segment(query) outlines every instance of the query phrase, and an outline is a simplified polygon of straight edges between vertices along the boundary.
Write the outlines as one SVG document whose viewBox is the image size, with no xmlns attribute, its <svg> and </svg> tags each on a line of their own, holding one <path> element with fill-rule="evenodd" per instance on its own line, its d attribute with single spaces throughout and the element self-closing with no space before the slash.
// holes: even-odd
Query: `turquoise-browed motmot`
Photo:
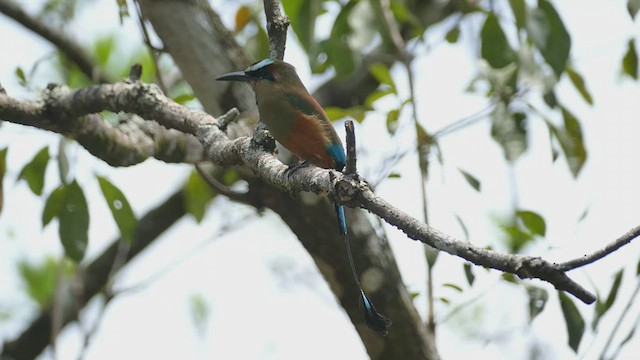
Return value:
<svg viewBox="0 0 640 360">
<path fill-rule="evenodd" d="M 346 163 L 346 156 L 342 143 L 324 110 L 308 92 L 298 76 L 293 66 L 280 60 L 265 59 L 250 66 L 245 70 L 231 73 L 218 77 L 217 80 L 249 82 L 254 90 L 261 121 L 265 124 L 273 137 L 285 147 L 304 161 L 320 167 L 342 171 Z M 359 288 L 367 326 L 385 335 L 391 323 L 388 319 L 378 312 L 363 290 L 354 265 L 348 238 L 344 207 L 340 204 L 335 204 L 339 231 L 346 241 L 347 252 L 354 278 Z"/>
</svg>

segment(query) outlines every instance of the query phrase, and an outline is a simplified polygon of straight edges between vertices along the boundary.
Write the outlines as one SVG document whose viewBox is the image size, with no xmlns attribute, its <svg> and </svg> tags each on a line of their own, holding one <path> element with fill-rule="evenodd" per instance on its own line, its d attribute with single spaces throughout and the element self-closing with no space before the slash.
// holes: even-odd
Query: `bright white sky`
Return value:
<svg viewBox="0 0 640 360">
<path fill-rule="evenodd" d="M 363 345 L 306 252 L 279 219 L 271 213 L 257 219 L 250 210 L 220 198 L 214 203 L 202 225 L 186 218 L 118 277 L 118 289 L 144 283 L 149 285 L 117 298 L 109 307 L 87 353 L 87 359 L 140 358 L 243 358 L 284 359 L 367 358 Z M 547 131 L 540 121 L 530 121 L 530 149 L 515 166 L 521 207 L 541 213 L 547 221 L 548 235 L 535 249 L 535 253 L 552 260 L 566 260 L 597 249 L 638 224 L 636 199 L 640 198 L 637 164 L 639 123 L 635 117 L 640 91 L 639 84 L 620 77 L 620 63 L 629 37 L 640 32 L 626 12 L 625 1 L 557 1 L 555 5 L 572 35 L 574 66 L 584 74 L 595 101 L 594 107 L 587 106 L 568 82 L 562 84 L 558 96 L 581 119 L 589 156 L 579 180 L 572 179 L 562 158 L 551 164 Z M 442 254 L 435 272 L 437 297 L 447 297 L 456 305 L 482 294 L 482 298 L 439 327 L 439 351 L 444 358 L 461 358 L 473 353 L 475 359 L 525 359 L 529 346 L 537 345 L 543 359 L 569 359 L 575 357 L 566 345 L 565 327 L 553 288 L 534 280 L 530 284 L 546 287 L 551 298 L 546 310 L 529 328 L 524 289 L 497 282 L 497 273 L 476 269 L 477 285 L 461 294 L 441 285 L 450 282 L 463 286 L 462 261 Z M 491 218 L 506 214 L 510 205 L 508 174 L 500 149 L 490 138 L 487 120 L 442 139 L 444 165 L 434 163 L 429 183 L 431 224 L 456 237 L 464 236 L 454 216 L 463 218 L 475 244 L 496 244 L 497 230 Z M 0 313 L 12 314 L 8 321 L 1 320 L 0 341 L 14 337 L 36 309 L 26 305 L 14 264 L 23 257 L 36 262 L 48 254 L 61 254 L 55 224 L 41 231 L 40 217 L 43 201 L 32 195 L 24 183 L 13 183 L 18 171 L 46 143 L 54 154 L 57 150 L 57 136 L 4 123 L 0 132 L 0 146 L 9 145 L 8 172 L 4 185 L 7 192 L 0 220 Z M 191 168 L 151 161 L 128 169 L 115 169 L 95 160 L 83 150 L 72 146 L 73 171 L 89 197 L 91 217 L 89 258 L 101 252 L 117 234 L 93 175 L 105 175 L 124 191 L 139 216 L 157 204 L 181 184 Z M 486 99 L 463 92 L 476 69 L 468 50 L 478 40 L 465 37 L 461 46 L 440 45 L 416 61 L 420 117 L 431 132 L 486 107 Z M 0 82 L 10 95 L 26 98 L 34 93 L 18 86 L 14 72 L 18 65 L 28 70 L 35 60 L 52 52 L 51 46 L 6 18 L 0 16 L 0 41 L 4 49 L 0 61 Z M 635 285 L 635 268 L 640 246 L 634 243 L 609 258 L 569 275 L 588 288 L 592 282 L 605 294 L 613 274 L 622 266 L 628 266 L 616 306 L 605 319 L 600 333 L 607 333 Z M 138 29 L 130 20 L 118 28 L 115 1 L 102 1 L 92 9 L 87 8 L 67 30 L 84 43 L 115 31 L 123 38 L 137 39 Z M 415 302 L 423 316 L 425 270 L 422 247 L 393 229 L 388 231 L 408 288 L 422 293 Z M 420 217 L 418 177 L 415 157 L 409 156 L 397 167 L 403 178 L 385 181 L 376 189 L 379 194 L 415 216 Z M 359 143 L 367 152 L 360 163 L 363 174 L 374 174 L 381 158 L 401 143 L 386 137 L 382 115 L 374 115 L 358 128 Z M 57 354 L 60 359 L 75 358 L 82 339 L 78 326 L 70 326 L 61 337 Z M 203 333 L 198 333 L 190 315 L 190 298 L 204 298 L 210 314 Z M 290 40 L 286 60 L 297 66 L 304 82 L 315 86 L 298 46 Z M 585 360 L 597 358 L 606 339 L 586 333 L 581 348 Z M 474 192 L 458 174 L 460 167 L 482 180 L 482 193 Z M 46 194 L 58 185 L 57 173 L 53 162 L 47 172 Z M 41 88 L 53 79 L 45 67 L 39 70 L 36 85 Z M 83 319 L 83 328 L 92 327 L 98 305 L 94 303 Z M 220 227 L 242 220 L 242 228 L 218 237 Z M 634 305 L 619 335 L 623 337 L 640 310 Z M 401 67 L 392 71 L 406 98 L 406 79 Z M 620 356 L 627 359 L 639 348 L 637 339 Z M 451 305 L 437 303 L 438 319 L 449 313 Z M 145 280 L 169 266 L 171 270 L 151 283 Z M 577 305 L 589 321 L 594 306 Z M 588 216 L 579 223 L 579 216 L 588 208 Z"/>
</svg>

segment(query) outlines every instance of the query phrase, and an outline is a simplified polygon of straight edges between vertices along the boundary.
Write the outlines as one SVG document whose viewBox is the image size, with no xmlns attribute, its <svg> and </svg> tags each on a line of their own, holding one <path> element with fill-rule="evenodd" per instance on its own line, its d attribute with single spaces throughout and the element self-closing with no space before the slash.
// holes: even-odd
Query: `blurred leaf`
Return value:
<svg viewBox="0 0 640 360">
<path fill-rule="evenodd" d="M 248 39 L 244 49 L 255 58 L 263 58 L 265 54 L 269 54 L 269 45 L 268 36 L 263 26 L 256 22 L 258 30 L 254 36 Z"/>
<path fill-rule="evenodd" d="M 583 77 L 571 67 L 567 65 L 566 71 L 571 81 L 574 86 L 578 91 L 586 102 L 591 105 L 593 105 L 593 99 L 590 93 L 586 87 Z"/>
<path fill-rule="evenodd" d="M 397 109 L 392 109 L 394 110 L 390 110 L 387 114 L 386 124 L 387 130 L 391 135 L 394 135 L 398 127 L 397 120 L 398 122 L 399 114 L 399 110 Z"/>
<path fill-rule="evenodd" d="M 489 13 L 481 30 L 481 57 L 487 61 L 492 68 L 497 69 L 501 69 L 515 61 L 516 57 L 514 51 L 510 46 L 506 37 L 499 23 L 497 16 L 493 13 Z"/>
<path fill-rule="evenodd" d="M 502 277 L 503 280 L 513 284 L 517 284 L 518 282 L 518 281 L 515 275 L 511 273 L 502 273 L 501 277 Z"/>
<path fill-rule="evenodd" d="M 51 257 L 46 257 L 42 263 L 38 264 L 32 264 L 23 259 L 18 262 L 18 268 L 21 278 L 25 285 L 28 296 L 37 303 L 41 309 L 45 309 L 51 302 L 54 296 L 58 269 L 58 264 L 57 260 Z"/>
<path fill-rule="evenodd" d="M 251 20 L 251 10 L 248 6 L 244 5 L 244 6 L 239 7 L 235 15 L 235 32 L 240 32 Z"/>
<path fill-rule="evenodd" d="M 527 8 L 525 0 L 509 0 L 512 12 L 513 12 L 517 28 L 522 29 L 526 27 Z"/>
<path fill-rule="evenodd" d="M 62 244 L 65 250 L 66 255 L 77 263 L 81 261 L 84 256 L 88 241 L 89 215 L 86 199 L 82 190 L 76 180 L 66 186 L 64 204 L 61 208 L 58 215 L 59 221 L 59 233 Z"/>
<path fill-rule="evenodd" d="M 53 190 L 47 199 L 45 206 L 43 210 L 42 221 L 43 227 L 49 224 L 52 219 L 58 217 L 64 205 L 67 187 L 64 184 Z"/>
<path fill-rule="evenodd" d="M 492 113 L 492 119 L 491 136 L 502 146 L 505 157 L 508 161 L 513 162 L 526 151 L 528 144 L 526 122 L 526 114 L 521 112 L 510 113 L 504 104 L 497 105 Z"/>
<path fill-rule="evenodd" d="M 99 66 L 104 68 L 107 64 L 112 53 L 115 47 L 115 38 L 112 34 L 98 38 L 95 42 L 93 51 L 95 55 L 96 60 Z"/>
<path fill-rule="evenodd" d="M 540 236 L 544 237 L 546 233 L 546 224 L 544 218 L 537 213 L 530 211 L 522 210 L 516 212 L 516 216 L 520 219 L 525 227 L 531 234 Z"/>
<path fill-rule="evenodd" d="M 61 137 L 59 142 L 58 151 L 57 161 L 58 165 L 58 170 L 61 183 L 66 184 L 68 181 L 69 167 L 69 161 L 66 152 L 66 148 L 67 140 L 65 137 Z"/>
<path fill-rule="evenodd" d="M 457 291 L 458 292 L 463 292 L 463 289 L 459 286 L 455 284 L 451 283 L 446 283 L 442 285 L 444 286 L 442 287 L 447 287 Z"/>
<path fill-rule="evenodd" d="M 544 93 L 543 98 L 545 102 L 550 108 L 554 108 L 558 106 L 558 102 L 555 93 L 551 88 L 550 90 Z"/>
<path fill-rule="evenodd" d="M 435 264 L 439 256 L 440 252 L 440 251 L 430 246 L 426 246 L 424 247 L 425 255 L 428 267 L 432 268 Z"/>
<path fill-rule="evenodd" d="M 519 253 L 523 247 L 529 243 L 534 240 L 533 235 L 528 231 L 523 230 L 523 229 L 518 221 L 517 221 L 515 213 L 514 217 L 506 220 L 502 219 L 495 219 L 497 225 L 505 236 L 505 242 L 509 249 L 511 253 Z"/>
<path fill-rule="evenodd" d="M 534 318 L 542 312 L 545 306 L 548 299 L 548 292 L 543 288 L 538 287 L 529 285 L 525 285 L 529 299 L 529 320 L 530 322 L 534 320 Z"/>
<path fill-rule="evenodd" d="M 359 123 L 363 121 L 366 114 L 363 108 L 359 107 L 347 108 L 347 109 L 336 107 L 328 107 L 324 109 L 327 115 L 332 121 L 336 121 L 345 118 L 351 117 Z"/>
<path fill-rule="evenodd" d="M 176 96 L 177 97 L 172 98 L 173 101 L 179 104 L 184 105 L 188 102 L 193 100 L 196 98 L 194 94 L 192 93 L 185 93 L 181 94 Z"/>
<path fill-rule="evenodd" d="M 448 31 L 444 38 L 446 39 L 449 44 L 453 44 L 457 43 L 460 38 L 460 28 L 457 26 L 452 29 Z"/>
<path fill-rule="evenodd" d="M 431 142 L 433 139 L 419 123 L 415 123 L 416 130 L 416 134 L 418 149 L 419 166 L 422 173 L 426 174 L 429 158 L 430 148 Z"/>
<path fill-rule="evenodd" d="M 24 70 L 20 67 L 17 67 L 15 71 L 16 76 L 18 77 L 18 81 L 21 86 L 26 87 L 28 83 L 27 80 Z"/>
<path fill-rule="evenodd" d="M 439 300 L 443 303 L 448 305 L 449 303 L 450 305 L 450 301 L 449 299 L 444 297 L 440 297 Z"/>
<path fill-rule="evenodd" d="M 634 20 L 637 13 L 640 8 L 640 0 L 627 0 L 627 9 L 633 21 Z"/>
<path fill-rule="evenodd" d="M 215 194 L 211 188 L 196 171 L 192 171 L 188 179 L 183 188 L 183 192 L 185 196 L 185 205 L 187 213 L 191 214 L 195 218 L 197 222 L 201 222 L 204 217 L 209 202 Z"/>
<path fill-rule="evenodd" d="M 629 39 L 627 51 L 624 56 L 622 61 L 622 65 L 623 73 L 634 79 L 634 80 L 638 80 L 638 57 L 635 46 L 635 39 L 631 38 L 633 39 Z"/>
<path fill-rule="evenodd" d="M 460 34 L 460 28 L 457 26 L 449 30 L 445 36 L 446 41 L 452 44 L 456 43 L 458 41 Z"/>
<path fill-rule="evenodd" d="M 552 4 L 546 0 L 539 0 L 537 8 L 530 12 L 527 21 L 527 31 L 533 42 L 539 50 L 545 60 L 550 66 L 558 78 L 563 72 L 570 53 L 571 43 L 571 39 L 561 19 Z"/>
<path fill-rule="evenodd" d="M 567 159 L 570 169 L 575 178 L 577 177 L 583 166 L 586 160 L 587 154 L 584 145 L 582 132 L 580 123 L 577 118 L 565 108 L 562 108 L 562 112 L 564 123 L 564 129 L 562 139 L 560 142 L 562 149 Z"/>
<path fill-rule="evenodd" d="M 465 276 L 467 281 L 470 286 L 472 286 L 475 280 L 475 276 L 473 272 L 473 269 L 471 264 L 467 262 L 466 261 L 463 265 Z"/>
<path fill-rule="evenodd" d="M 397 94 L 397 91 L 395 83 L 390 73 L 390 69 L 385 65 L 381 63 L 374 63 L 369 66 L 369 71 L 375 79 L 379 81 L 382 84 L 388 85 L 391 89 L 391 93 Z"/>
<path fill-rule="evenodd" d="M 193 294 L 189 299 L 189 303 L 190 313 L 195 327 L 197 331 L 200 336 L 204 336 L 206 332 L 209 316 L 209 306 L 206 300 L 202 295 L 198 294 Z"/>
<path fill-rule="evenodd" d="M 18 179 L 25 180 L 33 193 L 39 196 L 42 194 L 45 178 L 46 168 L 50 159 L 48 148 L 47 145 L 40 150 L 28 164 L 26 164 L 19 174 Z"/>
<path fill-rule="evenodd" d="M 316 52 L 315 47 L 316 43 L 315 32 L 315 23 L 321 11 L 321 0 L 299 0 L 297 1 L 283 1 L 282 4 L 284 11 L 290 20 L 291 25 L 300 43 L 311 59 Z"/>
<path fill-rule="evenodd" d="M 613 283 L 610 290 L 608 295 L 605 301 L 603 302 L 598 298 L 596 301 L 595 311 L 595 315 L 592 324 L 592 329 L 595 330 L 600 320 L 613 305 L 616 299 L 618 291 L 619 290 L 623 275 L 623 268 L 615 274 Z"/>
<path fill-rule="evenodd" d="M 134 234 L 138 221 L 126 197 L 120 189 L 103 177 L 97 176 L 98 181 L 104 197 L 107 203 L 113 217 L 120 231 L 122 238 L 129 244 L 133 244 Z"/>
<path fill-rule="evenodd" d="M 465 241 L 469 241 L 469 232 L 465 224 L 462 219 L 459 215 L 455 214 L 455 217 L 464 233 L 464 237 Z"/>
<path fill-rule="evenodd" d="M 355 56 L 348 42 L 348 39 L 352 31 L 348 21 L 350 15 L 352 10 L 357 3 L 357 1 L 350 0 L 347 4 L 343 6 L 334 23 L 328 41 L 324 42 L 324 50 L 326 51 L 329 61 L 335 69 L 338 77 L 346 76 L 354 72 L 356 68 L 356 63 Z"/>
<path fill-rule="evenodd" d="M 8 151 L 7 147 L 0 149 L 0 213 L 2 212 L 4 200 L 4 176 L 6 172 L 6 156 Z"/>
<path fill-rule="evenodd" d="M 585 329 L 585 323 L 583 318 L 571 298 L 562 291 L 558 291 L 561 306 L 567 329 L 569 341 L 568 342 L 569 346 L 577 353 L 580 342 Z"/>
<path fill-rule="evenodd" d="M 481 191 L 481 184 L 479 180 L 475 177 L 469 173 L 459 168 L 459 172 L 460 172 L 471 187 L 477 191 Z"/>
<path fill-rule="evenodd" d="M 401 175 L 400 174 L 396 172 L 394 172 L 390 173 L 387 177 L 388 178 L 401 178 Z"/>
<path fill-rule="evenodd" d="M 391 94 L 395 94 L 395 89 L 391 88 L 387 88 L 383 89 L 377 89 L 370 93 L 365 100 L 365 105 L 367 108 L 371 108 L 374 103 L 378 100 L 383 97 Z"/>
</svg>

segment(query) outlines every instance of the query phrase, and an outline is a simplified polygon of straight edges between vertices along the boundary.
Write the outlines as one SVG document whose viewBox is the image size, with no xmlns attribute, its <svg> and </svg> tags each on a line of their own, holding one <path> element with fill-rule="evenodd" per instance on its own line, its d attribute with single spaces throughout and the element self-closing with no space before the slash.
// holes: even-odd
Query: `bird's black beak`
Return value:
<svg viewBox="0 0 640 360">
<path fill-rule="evenodd" d="M 226 74 L 225 74 L 217 78 L 216 80 L 221 81 L 235 81 L 250 82 L 254 80 L 257 80 L 252 76 L 248 75 L 245 71 L 235 71 L 237 72 L 233 72 Z"/>
</svg>

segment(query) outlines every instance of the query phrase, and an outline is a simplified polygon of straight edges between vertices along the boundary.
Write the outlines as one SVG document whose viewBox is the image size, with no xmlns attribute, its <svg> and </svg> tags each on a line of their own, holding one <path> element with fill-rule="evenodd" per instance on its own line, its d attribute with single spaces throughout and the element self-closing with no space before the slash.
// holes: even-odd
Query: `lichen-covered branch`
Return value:
<svg viewBox="0 0 640 360">
<path fill-rule="evenodd" d="M 289 19 L 281 13 L 280 8 L 279 1 L 275 0 L 264 0 L 264 6 L 267 23 L 267 29 L 270 47 L 270 53 L 268 57 L 283 60 L 286 46 L 286 36 L 289 23 Z"/>
<path fill-rule="evenodd" d="M 331 194 L 335 199 L 348 205 L 363 207 L 405 232 L 411 238 L 423 242 L 437 249 L 462 258 L 475 264 L 515 274 L 522 278 L 536 278 L 550 283 L 560 290 L 566 291 L 586 303 L 593 303 L 595 296 L 569 278 L 553 264 L 536 257 L 506 254 L 478 247 L 470 243 L 459 241 L 411 217 L 371 192 L 364 181 L 335 172 L 314 167 L 303 168 L 291 175 L 285 173 L 286 168 L 273 153 L 264 151 L 258 138 L 242 137 L 231 141 L 217 126 L 218 120 L 203 112 L 188 109 L 166 98 L 155 85 L 149 85 L 138 82 L 123 82 L 115 84 L 104 84 L 74 91 L 54 89 L 39 102 L 31 103 L 30 106 L 40 106 L 39 111 L 52 117 L 75 118 L 103 111 L 134 113 L 146 119 L 153 119 L 165 127 L 174 129 L 196 136 L 203 145 L 208 158 L 219 165 L 244 165 L 251 169 L 258 178 L 281 190 L 289 192 L 307 191 L 322 195 Z M 0 116 L 2 106 L 0 101 Z"/>
</svg>

